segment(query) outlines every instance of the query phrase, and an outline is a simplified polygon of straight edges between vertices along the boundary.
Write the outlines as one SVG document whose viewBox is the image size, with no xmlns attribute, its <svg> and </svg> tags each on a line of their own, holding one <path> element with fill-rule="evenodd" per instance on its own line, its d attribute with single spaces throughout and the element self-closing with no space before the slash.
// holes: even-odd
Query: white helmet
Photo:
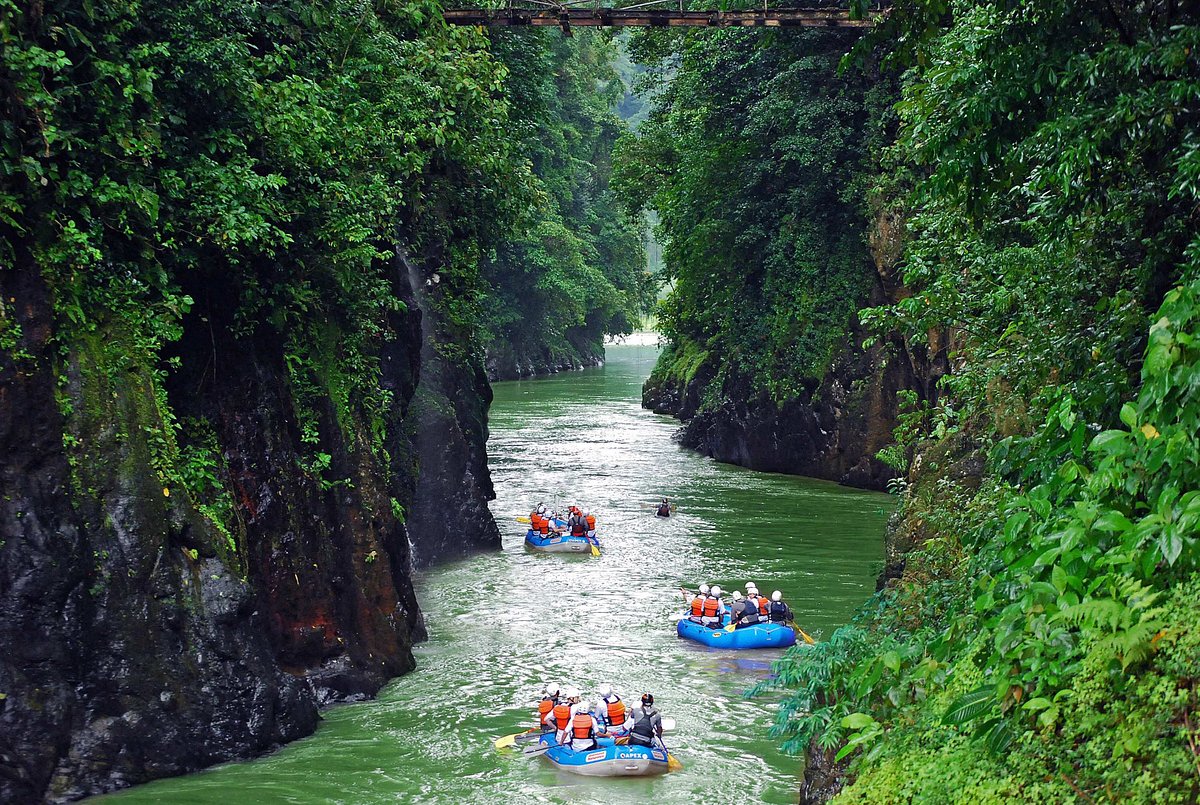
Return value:
<svg viewBox="0 0 1200 805">
<path fill-rule="evenodd" d="M 592 703 L 587 700 L 581 700 L 579 703 L 579 708 L 578 712 L 590 714 L 592 711 Z"/>
<path fill-rule="evenodd" d="M 580 697 L 581 693 L 579 689 L 574 687 L 569 687 L 563 692 L 566 698 L 571 699 L 576 699 Z"/>
<path fill-rule="evenodd" d="M 545 692 L 547 695 L 554 696 L 558 695 L 560 691 L 560 687 L 557 683 L 549 682 L 545 684 Z"/>
<path fill-rule="evenodd" d="M 590 515 L 590 510 L 586 509 L 585 508 L 582 512 L 582 513 L 585 517 Z"/>
<path fill-rule="evenodd" d="M 773 592 L 771 596 L 771 600 L 778 603 L 781 599 L 781 592 L 777 590 Z"/>
<path fill-rule="evenodd" d="M 700 594 L 707 595 L 710 589 L 707 583 L 700 584 L 698 589 Z"/>
<path fill-rule="evenodd" d="M 599 686 L 598 691 L 600 697 L 605 698 L 611 696 L 613 692 L 612 686 L 607 684 L 603 684 Z"/>
<path fill-rule="evenodd" d="M 739 591 L 733 591 L 732 596 L 733 600 L 738 601 L 742 600 L 744 595 Z"/>
<path fill-rule="evenodd" d="M 722 593 L 720 586 L 713 586 L 710 591 L 710 594 L 714 597 L 720 597 Z"/>
<path fill-rule="evenodd" d="M 539 514 L 543 514 L 547 511 L 544 503 L 539 503 L 536 510 Z"/>
<path fill-rule="evenodd" d="M 755 583 L 751 581 L 746 581 L 745 586 L 748 592 L 757 592 L 757 587 Z"/>
</svg>

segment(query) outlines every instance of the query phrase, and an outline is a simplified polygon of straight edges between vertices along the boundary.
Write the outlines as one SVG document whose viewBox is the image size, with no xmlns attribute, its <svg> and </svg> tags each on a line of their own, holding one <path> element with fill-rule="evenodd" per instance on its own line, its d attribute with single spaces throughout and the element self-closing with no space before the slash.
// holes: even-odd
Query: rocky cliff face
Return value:
<svg viewBox="0 0 1200 805">
<path fill-rule="evenodd" d="M 488 346 L 485 366 L 488 379 L 492 381 L 512 380 L 546 375 L 602 365 L 604 360 L 603 333 L 600 327 L 572 328 L 566 332 L 566 344 L 554 347 L 537 331 L 526 331 L 518 326 L 511 337 L 497 339 Z"/>
<path fill-rule="evenodd" d="M 755 469 L 823 478 L 858 487 L 882 490 L 895 471 L 875 458 L 877 452 L 891 443 L 897 416 L 897 391 L 914 389 L 922 399 L 934 400 L 937 381 L 948 369 L 945 345 L 939 334 L 931 334 L 927 343 L 912 343 L 895 335 L 864 348 L 867 332 L 855 321 L 845 344 L 819 382 L 814 382 L 804 395 L 777 404 L 765 394 L 755 394 L 746 378 L 725 380 L 721 388 L 713 388 L 719 358 L 709 355 L 685 382 L 652 375 L 643 388 L 643 405 L 659 413 L 674 415 L 685 423 L 679 437 L 681 443 L 715 459 Z M 892 256 L 877 247 L 874 286 L 864 308 L 896 300 L 906 294 L 889 267 Z"/>
<path fill-rule="evenodd" d="M 231 290 L 213 277 L 196 276 L 182 338 L 174 345 L 180 366 L 157 392 L 145 369 L 122 365 L 111 345 L 123 338 L 116 322 L 102 323 L 83 338 L 60 339 L 48 292 L 30 255 L 21 255 L 16 268 L 0 273 L 0 290 L 21 327 L 19 343 L 0 352 L 0 698 L 0 802 L 66 801 L 256 753 L 312 732 L 321 704 L 371 695 L 388 679 L 413 668 L 412 643 L 424 633 L 410 578 L 410 536 L 425 560 L 499 542 L 485 502 L 492 495 L 484 451 L 488 394 L 482 371 L 452 373 L 431 359 L 418 308 L 394 314 L 381 353 L 381 386 L 394 393 L 383 422 L 368 423 L 362 412 L 340 410 L 329 396 L 309 395 L 321 438 L 316 446 L 305 441 L 280 339 L 270 328 L 234 327 Z M 164 414 L 207 427 L 220 451 L 215 480 L 231 503 L 224 518 L 154 470 Z M 449 547 L 444 518 L 428 516 L 431 500 L 469 508 L 477 532 Z M 393 276 L 400 295 L 413 299 L 406 270 L 398 262 Z M 373 450 L 366 433 L 381 426 L 385 451 Z M 423 388 L 450 408 L 419 404 Z M 307 460 L 315 448 L 327 461 L 322 469 Z"/>
<path fill-rule="evenodd" d="M 405 259 L 414 303 L 421 312 L 423 333 L 420 354 L 422 368 L 409 423 L 409 439 L 419 468 L 408 520 L 418 565 L 461 557 L 477 550 L 501 548 L 500 533 L 487 505 L 495 496 L 486 459 L 487 412 L 493 396 L 480 359 L 466 346 L 474 343 L 474 335 L 453 324 L 443 309 L 448 301 L 436 272 L 423 271 Z M 438 266 L 437 254 L 430 254 L 424 264 Z"/>
</svg>

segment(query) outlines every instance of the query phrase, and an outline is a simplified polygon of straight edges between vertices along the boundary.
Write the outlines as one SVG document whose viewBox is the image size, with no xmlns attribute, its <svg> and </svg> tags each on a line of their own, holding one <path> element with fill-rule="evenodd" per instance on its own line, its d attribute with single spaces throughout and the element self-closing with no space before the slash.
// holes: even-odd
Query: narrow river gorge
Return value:
<svg viewBox="0 0 1200 805">
<path fill-rule="evenodd" d="M 882 534 L 890 497 L 803 478 L 753 472 L 709 460 L 672 443 L 676 421 L 640 408 L 640 387 L 658 352 L 651 346 L 614 346 L 604 367 L 540 380 L 496 383 L 488 447 L 498 498 L 492 506 L 503 535 L 504 550 L 428 570 L 417 579 L 431 638 L 417 649 L 418 669 L 387 686 L 377 700 L 332 709 L 315 735 L 253 762 L 227 765 L 191 776 L 155 782 L 108 798 L 125 802 L 383 802 L 494 803 L 627 801 L 679 803 L 699 801 L 794 803 L 800 760 L 784 756 L 766 732 L 774 711 L 770 700 L 746 700 L 743 693 L 767 674 L 778 652 L 721 652 L 677 639 L 672 620 L 683 606 L 677 587 L 709 580 L 732 590 L 753 579 L 763 590 L 783 590 L 802 627 L 817 637 L 831 633 L 871 594 L 882 557 Z M 686 768 L 661 778 L 591 779 L 558 772 L 542 761 L 493 750 L 492 739 L 525 726 L 543 680 L 593 689 L 606 681 L 631 700 L 648 690 L 679 726 L 665 740 Z M 604 554 L 598 558 L 527 553 L 517 518 L 539 501 L 561 506 L 574 501 L 598 513 Z M 665 521 L 653 516 L 649 503 L 664 494 L 678 503 L 677 515 Z"/>
</svg>

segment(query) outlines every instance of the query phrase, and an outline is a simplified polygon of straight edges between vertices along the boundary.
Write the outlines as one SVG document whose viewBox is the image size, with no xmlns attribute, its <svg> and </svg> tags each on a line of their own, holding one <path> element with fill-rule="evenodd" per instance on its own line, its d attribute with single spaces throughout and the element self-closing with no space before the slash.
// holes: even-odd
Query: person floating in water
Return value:
<svg viewBox="0 0 1200 805">
<path fill-rule="evenodd" d="M 657 506 L 656 515 L 660 517 L 669 517 L 671 513 L 671 506 L 667 497 L 663 497 L 661 503 Z"/>
</svg>

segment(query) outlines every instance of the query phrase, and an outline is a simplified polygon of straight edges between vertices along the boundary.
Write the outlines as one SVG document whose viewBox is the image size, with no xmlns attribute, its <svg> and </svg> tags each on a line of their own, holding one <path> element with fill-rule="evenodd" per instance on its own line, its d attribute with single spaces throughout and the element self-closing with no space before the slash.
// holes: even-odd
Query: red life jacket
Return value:
<svg viewBox="0 0 1200 805">
<path fill-rule="evenodd" d="M 578 713 L 573 717 L 572 728 L 572 737 L 576 739 L 587 739 L 593 736 L 595 724 L 594 720 L 589 714 L 583 713 Z"/>
<path fill-rule="evenodd" d="M 769 603 L 767 598 L 760 596 L 757 599 L 758 608 L 760 615 L 766 616 L 768 613 Z"/>
<path fill-rule="evenodd" d="M 563 702 L 553 707 L 553 719 L 558 730 L 566 730 L 571 716 L 571 708 L 570 704 Z"/>
<path fill-rule="evenodd" d="M 531 530 L 535 532 L 540 532 L 542 525 L 542 518 L 538 513 L 534 512 L 530 514 L 530 520 Z"/>
<path fill-rule="evenodd" d="M 608 724 L 615 727 L 619 727 L 624 724 L 626 716 L 626 711 L 624 703 L 618 697 L 611 701 L 607 702 L 607 718 Z"/>
<path fill-rule="evenodd" d="M 691 615 L 695 617 L 700 617 L 703 615 L 703 611 L 705 598 L 698 594 L 691 600 Z"/>
<path fill-rule="evenodd" d="M 709 596 L 704 599 L 702 616 L 709 617 L 717 617 L 719 610 L 719 602 L 717 598 Z"/>
</svg>

